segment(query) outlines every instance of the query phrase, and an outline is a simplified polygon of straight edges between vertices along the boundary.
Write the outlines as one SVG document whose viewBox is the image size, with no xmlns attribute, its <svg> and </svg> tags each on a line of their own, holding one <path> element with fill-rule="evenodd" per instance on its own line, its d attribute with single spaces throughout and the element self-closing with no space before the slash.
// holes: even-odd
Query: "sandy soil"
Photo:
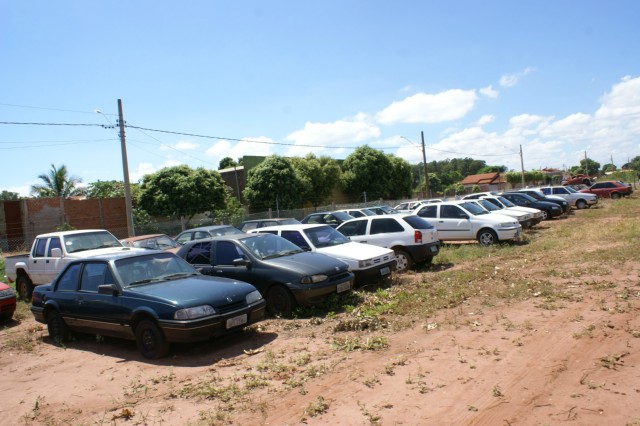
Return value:
<svg viewBox="0 0 640 426">
<path fill-rule="evenodd" d="M 147 425 L 173 424 L 210 425 L 326 425 L 559 425 L 640 425 L 640 321 L 638 305 L 640 294 L 640 259 L 605 277 L 551 277 L 573 296 L 562 300 L 555 309 L 545 309 L 539 297 L 512 304 L 504 302 L 490 306 L 475 298 L 453 309 L 443 310 L 428 318 L 404 318 L 405 325 L 358 332 L 336 332 L 342 315 L 308 319 L 270 319 L 241 334 L 198 345 L 174 346 L 170 357 L 152 363 L 140 356 L 133 342 L 90 337 L 59 347 L 50 342 L 45 328 L 29 316 L 5 325 L 0 332 L 0 424 Z M 544 265 L 532 265 L 524 274 L 544 273 Z"/>
</svg>

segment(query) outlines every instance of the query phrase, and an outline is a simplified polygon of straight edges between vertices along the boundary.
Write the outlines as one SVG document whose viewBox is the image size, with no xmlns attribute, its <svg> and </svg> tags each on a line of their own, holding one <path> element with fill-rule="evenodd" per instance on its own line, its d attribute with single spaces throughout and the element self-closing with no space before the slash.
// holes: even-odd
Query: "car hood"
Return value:
<svg viewBox="0 0 640 426">
<path fill-rule="evenodd" d="M 244 301 L 247 294 L 255 290 L 252 285 L 245 282 L 224 278 L 195 275 L 184 278 L 128 287 L 124 291 L 164 300 L 178 306 L 189 307 L 207 304 L 216 307 L 239 301 Z"/>
<path fill-rule="evenodd" d="M 317 252 L 329 255 L 330 256 L 348 259 L 348 258 L 356 260 L 365 260 L 394 253 L 392 250 L 373 245 L 354 242 L 348 242 L 348 243 L 327 247 L 318 248 Z"/>
<path fill-rule="evenodd" d="M 320 274 L 341 272 L 349 270 L 347 264 L 333 257 L 317 252 L 306 252 L 269 259 L 263 260 L 264 263 L 283 268 L 296 271 L 306 275 Z"/>
</svg>

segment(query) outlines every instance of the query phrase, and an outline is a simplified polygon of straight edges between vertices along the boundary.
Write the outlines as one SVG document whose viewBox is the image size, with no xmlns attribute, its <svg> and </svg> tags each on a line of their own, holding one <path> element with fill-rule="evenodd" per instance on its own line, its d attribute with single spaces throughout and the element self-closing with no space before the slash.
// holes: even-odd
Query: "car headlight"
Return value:
<svg viewBox="0 0 640 426">
<path fill-rule="evenodd" d="M 179 320 L 186 320 L 199 318 L 208 316 L 213 315 L 216 313 L 215 309 L 209 305 L 198 306 L 189 308 L 181 309 L 175 312 L 174 319 Z"/>
<path fill-rule="evenodd" d="M 562 209 L 558 206 L 554 206 L 550 209 L 555 210 L 559 210 Z"/>
<path fill-rule="evenodd" d="M 318 275 L 306 276 L 301 279 L 301 283 L 304 284 L 310 284 L 315 283 L 322 282 L 328 279 L 328 276 L 323 274 L 316 274 Z"/>
<path fill-rule="evenodd" d="M 358 261 L 359 268 L 364 268 L 369 267 L 374 265 L 373 259 L 365 259 L 367 260 L 362 260 Z"/>
<path fill-rule="evenodd" d="M 1 290 L 0 293 L 0 298 L 4 298 L 15 297 L 15 295 L 14 291 L 10 288 L 9 289 Z"/>
<path fill-rule="evenodd" d="M 245 299 L 246 299 L 246 303 L 249 305 L 259 301 L 263 298 L 262 297 L 261 293 L 257 290 L 255 290 L 247 295 Z"/>
</svg>

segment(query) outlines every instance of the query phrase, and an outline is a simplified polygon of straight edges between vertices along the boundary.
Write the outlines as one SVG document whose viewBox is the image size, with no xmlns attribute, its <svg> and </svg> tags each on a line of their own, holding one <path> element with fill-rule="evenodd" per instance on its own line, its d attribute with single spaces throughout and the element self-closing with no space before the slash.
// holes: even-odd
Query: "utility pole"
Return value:
<svg viewBox="0 0 640 426">
<path fill-rule="evenodd" d="M 425 132 L 421 131 L 422 149 L 423 164 L 424 168 L 425 180 L 425 193 L 427 194 L 427 198 L 430 198 L 429 187 L 429 180 L 427 168 L 426 158 L 426 154 L 424 137 L 424 133 Z"/>
<path fill-rule="evenodd" d="M 134 228 L 131 197 L 129 176 L 127 156 L 123 114 L 122 103 L 121 99 L 116 100 L 118 104 L 119 124 L 119 133 L 121 144 L 122 159 L 124 179 L 125 205 L 127 220 L 127 227 L 128 237 L 135 236 L 135 232 Z"/>
<path fill-rule="evenodd" d="M 585 165 L 584 170 L 585 168 L 585 173 L 583 173 L 587 176 L 589 176 L 588 165 L 587 153 L 585 150 Z"/>
<path fill-rule="evenodd" d="M 525 172 L 523 162 L 523 157 L 522 146 L 520 143 L 520 151 L 521 169 L 521 174 L 522 188 L 525 188 Z"/>
</svg>

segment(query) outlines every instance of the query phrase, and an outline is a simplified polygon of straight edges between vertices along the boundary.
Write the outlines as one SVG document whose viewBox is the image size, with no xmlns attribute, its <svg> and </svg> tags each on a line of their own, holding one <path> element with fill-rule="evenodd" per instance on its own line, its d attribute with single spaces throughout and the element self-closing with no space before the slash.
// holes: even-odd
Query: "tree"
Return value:
<svg viewBox="0 0 640 426">
<path fill-rule="evenodd" d="M 475 174 L 496 173 L 503 173 L 507 170 L 507 166 L 500 166 L 495 165 L 491 166 L 485 166 L 479 169 L 477 173 Z"/>
<path fill-rule="evenodd" d="M 391 170 L 389 184 L 389 191 L 386 197 L 393 199 L 408 197 L 412 197 L 412 174 L 411 165 L 405 160 L 388 153 L 387 156 L 391 164 Z"/>
<path fill-rule="evenodd" d="M 124 197 L 124 182 L 122 181 L 110 180 L 112 181 L 102 181 L 98 180 L 97 182 L 89 183 L 85 191 L 86 198 L 109 198 Z"/>
<path fill-rule="evenodd" d="M 339 165 L 336 160 L 325 156 L 318 158 L 311 152 L 305 158 L 292 158 L 290 159 L 295 170 L 301 187 L 301 201 L 311 203 L 315 208 L 327 201 L 332 194 L 334 189 L 340 184 L 341 170 Z"/>
<path fill-rule="evenodd" d="M 155 173 L 144 176 L 140 189 L 140 193 L 138 198 L 139 206 L 150 214 L 157 216 L 167 216 L 175 218 L 187 218 L 184 228 L 195 214 L 225 208 L 227 190 L 225 182 L 217 171 L 213 171 L 202 168 L 193 169 L 185 165 L 175 166 L 176 167 L 165 168 Z"/>
<path fill-rule="evenodd" d="M 516 185 L 521 183 L 522 181 L 522 172 L 510 171 L 505 174 L 505 177 L 508 183 L 515 187 Z"/>
<path fill-rule="evenodd" d="M 18 193 L 17 193 L 4 190 L 0 193 L 0 200 L 7 201 L 16 200 L 20 199 L 20 197 Z"/>
<path fill-rule="evenodd" d="M 344 160 L 342 167 L 343 171 L 343 180 L 345 191 L 352 196 L 358 198 L 366 193 L 366 198 L 385 198 L 389 194 L 392 167 L 390 159 L 382 152 L 365 145 L 358 148 Z"/>
<path fill-rule="evenodd" d="M 37 177 L 45 183 L 41 184 L 36 184 L 31 186 L 31 194 L 38 198 L 49 197 L 59 197 L 66 198 L 83 194 L 83 189 L 78 187 L 78 184 L 82 182 L 81 178 L 73 176 L 69 176 L 65 165 L 61 165 L 58 169 L 55 165 L 51 164 L 51 169 L 48 174 L 42 174 Z"/>
<path fill-rule="evenodd" d="M 634 170 L 638 172 L 640 172 L 640 156 L 636 156 L 630 161 L 621 166 L 622 169 L 625 169 L 630 170 L 628 169 Z"/>
<path fill-rule="evenodd" d="M 268 157 L 260 164 L 248 172 L 245 188 L 243 192 L 244 197 L 249 203 L 251 207 L 254 211 L 265 210 L 269 208 L 286 209 L 290 209 L 299 207 L 301 202 L 301 193 L 302 185 L 290 160 L 277 155 L 273 155 Z"/>
<path fill-rule="evenodd" d="M 221 159 L 219 163 L 218 170 L 229 168 L 233 167 L 238 165 L 239 164 L 230 157 L 225 157 Z"/>
<path fill-rule="evenodd" d="M 580 166 L 573 166 L 570 170 L 572 174 L 585 174 L 589 176 L 595 176 L 599 173 L 600 167 L 600 163 L 597 162 L 588 158 L 580 160 Z M 586 162 L 586 167 L 584 166 Z"/>
<path fill-rule="evenodd" d="M 603 173 L 612 172 L 617 170 L 617 168 L 614 164 L 610 163 L 609 163 L 602 165 L 602 171 Z"/>
</svg>

